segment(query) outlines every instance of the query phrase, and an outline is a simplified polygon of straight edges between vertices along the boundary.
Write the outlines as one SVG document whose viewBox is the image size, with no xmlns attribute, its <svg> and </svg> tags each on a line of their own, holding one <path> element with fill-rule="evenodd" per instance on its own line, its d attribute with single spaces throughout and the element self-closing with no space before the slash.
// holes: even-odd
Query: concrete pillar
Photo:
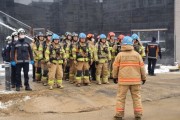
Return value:
<svg viewBox="0 0 180 120">
<path fill-rule="evenodd" d="M 175 36 L 174 39 L 175 37 L 175 42 L 173 43 L 175 43 L 174 47 L 175 45 L 175 61 L 179 62 L 180 64 L 180 0 L 175 0 L 175 4 L 174 2 L 175 8 L 175 22 L 174 20 L 175 24 L 174 22 L 175 27 L 174 25 L 175 31 Z"/>
</svg>

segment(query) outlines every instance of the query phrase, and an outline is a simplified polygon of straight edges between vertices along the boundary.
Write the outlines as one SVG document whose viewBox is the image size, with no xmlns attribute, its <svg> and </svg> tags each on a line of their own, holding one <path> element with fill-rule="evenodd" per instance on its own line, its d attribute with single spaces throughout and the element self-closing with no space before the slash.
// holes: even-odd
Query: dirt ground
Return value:
<svg viewBox="0 0 180 120">
<path fill-rule="evenodd" d="M 108 85 L 103 85 L 99 86 L 94 83 L 90 86 L 85 86 L 78 88 L 64 80 L 65 89 L 58 89 L 56 88 L 52 91 L 48 90 L 48 87 L 41 86 L 41 83 L 36 83 L 32 82 L 30 83 L 33 89 L 33 92 L 27 92 L 22 89 L 22 91 L 17 93 L 17 92 L 10 94 L 0 94 L 0 104 L 11 105 L 6 108 L 0 108 L 0 120 L 49 120 L 47 119 L 55 120 L 59 119 L 60 120 L 112 120 L 115 113 L 115 109 L 116 95 L 117 85 L 112 83 Z M 157 76 L 153 77 L 148 76 L 146 84 L 142 86 L 142 98 L 144 110 L 143 120 L 180 120 L 180 73 L 168 73 L 164 74 L 158 74 Z M 128 93 L 126 103 L 125 120 L 134 120 L 132 102 L 131 98 L 130 93 Z M 3 85 L 0 85 L 0 89 L 3 89 Z"/>
</svg>

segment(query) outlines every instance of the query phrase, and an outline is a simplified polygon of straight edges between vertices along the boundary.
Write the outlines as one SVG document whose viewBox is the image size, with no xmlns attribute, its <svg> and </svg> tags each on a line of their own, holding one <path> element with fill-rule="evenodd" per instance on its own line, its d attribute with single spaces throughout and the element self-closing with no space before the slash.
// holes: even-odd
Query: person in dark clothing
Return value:
<svg viewBox="0 0 180 120">
<path fill-rule="evenodd" d="M 154 71 L 158 57 L 159 55 L 160 59 L 162 59 L 161 48 L 159 44 L 159 43 L 156 42 L 156 38 L 154 37 L 152 37 L 152 41 L 148 43 L 147 43 L 145 51 L 146 51 L 146 54 L 148 58 L 148 74 L 152 76 L 155 76 Z"/>
<path fill-rule="evenodd" d="M 18 31 L 18 38 L 19 38 L 17 42 L 16 42 L 14 47 L 12 51 L 12 59 L 11 64 L 14 66 L 16 66 L 16 91 L 20 91 L 21 79 L 20 81 L 21 75 L 21 70 L 23 67 L 24 76 L 24 80 L 25 90 L 29 91 L 33 91 L 32 90 L 30 87 L 29 82 L 29 78 L 28 74 L 29 70 L 29 61 L 32 64 L 34 64 L 32 51 L 30 45 L 25 40 L 25 30 L 21 28 Z"/>
<path fill-rule="evenodd" d="M 15 81 L 16 83 L 16 66 L 11 65 L 11 82 L 12 88 L 15 88 L 16 84 Z M 18 33 L 17 32 L 13 32 L 11 36 L 12 38 L 12 42 L 10 44 L 10 51 L 8 52 L 11 52 L 10 55 L 11 53 L 11 57 L 13 55 L 12 54 L 12 51 L 15 46 L 16 41 L 17 43 L 18 37 Z M 21 86 L 22 88 L 22 84 L 21 82 Z M 12 58 L 11 58 L 11 62 L 12 60 Z"/>
<path fill-rule="evenodd" d="M 4 62 L 10 62 L 10 44 L 12 39 L 11 36 L 7 36 L 5 42 L 6 42 L 4 47 L 2 49 L 2 57 Z"/>
</svg>

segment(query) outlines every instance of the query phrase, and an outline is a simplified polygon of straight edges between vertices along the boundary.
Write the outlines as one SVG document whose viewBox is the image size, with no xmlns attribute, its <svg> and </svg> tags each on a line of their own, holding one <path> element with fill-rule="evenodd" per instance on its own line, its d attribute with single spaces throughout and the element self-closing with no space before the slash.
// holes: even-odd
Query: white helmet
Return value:
<svg viewBox="0 0 180 120">
<path fill-rule="evenodd" d="M 18 34 L 23 33 L 25 33 L 25 30 L 23 28 L 19 28 L 21 29 L 18 29 L 17 33 L 18 31 Z"/>
<path fill-rule="evenodd" d="M 11 36 L 7 36 L 5 41 L 11 41 L 12 39 L 12 37 Z"/>
<path fill-rule="evenodd" d="M 16 31 L 12 33 L 11 36 L 11 37 L 18 36 L 18 32 Z"/>
</svg>

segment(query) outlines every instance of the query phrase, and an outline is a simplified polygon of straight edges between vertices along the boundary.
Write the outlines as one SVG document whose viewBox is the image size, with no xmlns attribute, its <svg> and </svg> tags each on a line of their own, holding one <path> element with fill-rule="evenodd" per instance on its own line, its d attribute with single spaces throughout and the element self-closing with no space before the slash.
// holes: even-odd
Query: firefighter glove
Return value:
<svg viewBox="0 0 180 120">
<path fill-rule="evenodd" d="M 118 82 L 118 78 L 114 78 L 113 81 L 116 85 Z"/>
<path fill-rule="evenodd" d="M 11 65 L 14 66 L 16 66 L 16 62 L 15 61 L 11 61 Z"/>
</svg>

